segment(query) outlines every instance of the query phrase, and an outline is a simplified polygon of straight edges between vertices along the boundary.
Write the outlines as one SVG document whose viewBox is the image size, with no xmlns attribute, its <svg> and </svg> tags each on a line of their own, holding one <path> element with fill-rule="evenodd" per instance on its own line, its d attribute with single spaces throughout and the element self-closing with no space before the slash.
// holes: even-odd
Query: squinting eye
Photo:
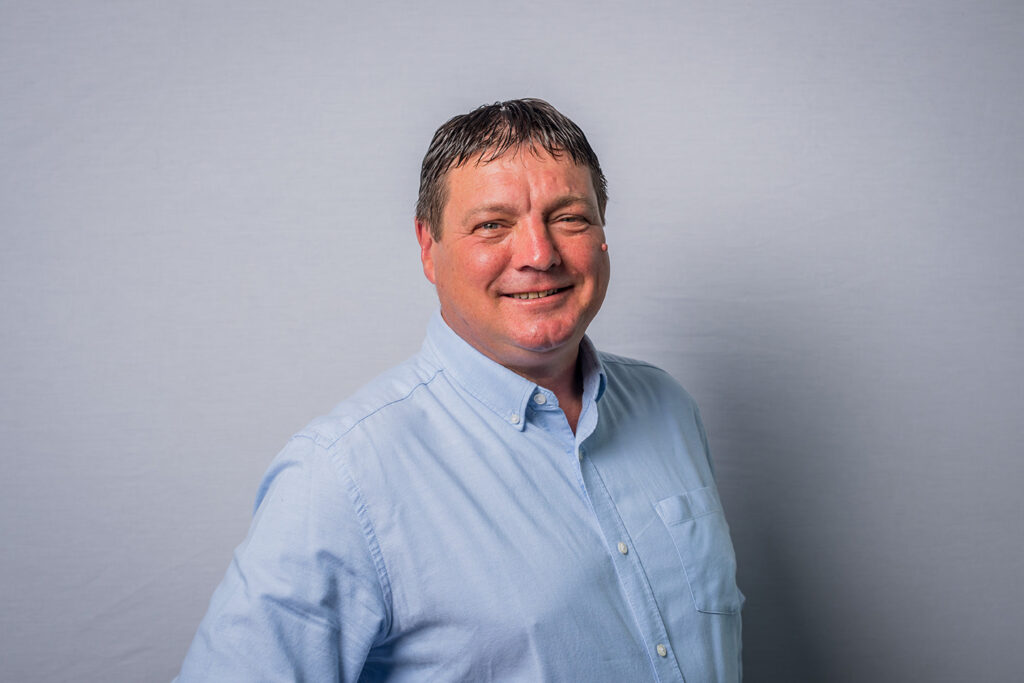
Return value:
<svg viewBox="0 0 1024 683">
<path fill-rule="evenodd" d="M 486 230 L 492 230 L 497 229 L 501 227 L 499 223 L 493 222 L 488 222 L 480 225 L 479 228 Z"/>
</svg>

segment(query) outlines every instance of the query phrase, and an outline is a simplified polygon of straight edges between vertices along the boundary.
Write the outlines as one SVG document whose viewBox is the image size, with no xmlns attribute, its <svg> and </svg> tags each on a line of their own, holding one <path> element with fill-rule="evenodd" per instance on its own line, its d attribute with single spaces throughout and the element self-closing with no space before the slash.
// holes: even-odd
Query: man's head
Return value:
<svg viewBox="0 0 1024 683">
<path fill-rule="evenodd" d="M 597 157 L 580 128 L 543 99 L 525 98 L 480 106 L 471 112 L 453 117 L 436 131 L 421 166 L 419 194 L 416 209 L 416 217 L 428 225 L 435 239 L 440 239 L 442 230 L 441 220 L 448 193 L 448 172 L 467 163 L 482 164 L 511 153 L 527 150 L 544 151 L 555 158 L 566 154 L 574 163 L 588 167 L 596 196 L 601 223 L 604 223 L 607 200 L 607 185 Z"/>
<path fill-rule="evenodd" d="M 604 235 L 605 184 L 596 157 L 578 127 L 547 104 L 537 100 L 521 100 L 482 108 L 448 122 L 437 132 L 425 159 L 416 229 L 425 276 L 436 286 L 444 319 L 456 333 L 489 358 L 532 379 L 562 374 L 575 366 L 579 342 L 603 301 L 610 273 Z"/>
</svg>

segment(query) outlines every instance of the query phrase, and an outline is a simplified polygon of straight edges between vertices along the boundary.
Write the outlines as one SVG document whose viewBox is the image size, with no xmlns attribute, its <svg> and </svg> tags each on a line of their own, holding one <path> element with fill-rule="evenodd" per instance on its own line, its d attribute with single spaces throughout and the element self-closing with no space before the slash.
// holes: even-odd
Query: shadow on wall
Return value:
<svg viewBox="0 0 1024 683">
<path fill-rule="evenodd" d="M 857 388 L 846 381 L 862 359 L 855 338 L 836 328 L 835 311 L 814 301 L 777 297 L 739 300 L 700 300 L 677 323 L 688 383 L 699 398 L 710 435 L 713 457 L 739 560 L 739 583 L 747 598 L 744 614 L 744 668 L 747 681 L 857 681 L 857 672 L 841 666 L 842 633 L 850 630 L 850 614 L 858 609 L 858 596 L 841 594 L 845 573 L 852 569 L 843 557 L 856 534 L 851 515 L 864 474 L 858 470 Z"/>
</svg>

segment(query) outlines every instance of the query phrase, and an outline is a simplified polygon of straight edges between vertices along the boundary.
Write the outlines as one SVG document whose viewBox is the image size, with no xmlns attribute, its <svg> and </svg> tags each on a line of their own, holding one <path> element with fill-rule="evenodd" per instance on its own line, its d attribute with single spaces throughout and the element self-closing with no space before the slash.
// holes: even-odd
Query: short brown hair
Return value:
<svg viewBox="0 0 1024 683">
<path fill-rule="evenodd" d="M 487 163 L 500 157 L 510 150 L 516 150 L 528 145 L 536 151 L 538 146 L 556 158 L 565 152 L 575 163 L 589 167 L 598 203 L 599 216 L 603 224 L 607 199 L 607 183 L 596 155 L 579 127 L 543 99 L 525 98 L 480 106 L 469 113 L 453 117 L 436 131 L 422 163 L 416 217 L 427 224 L 435 240 L 441 239 L 441 215 L 447 199 L 446 175 L 450 169 L 460 167 L 475 157 L 474 164 Z"/>
</svg>

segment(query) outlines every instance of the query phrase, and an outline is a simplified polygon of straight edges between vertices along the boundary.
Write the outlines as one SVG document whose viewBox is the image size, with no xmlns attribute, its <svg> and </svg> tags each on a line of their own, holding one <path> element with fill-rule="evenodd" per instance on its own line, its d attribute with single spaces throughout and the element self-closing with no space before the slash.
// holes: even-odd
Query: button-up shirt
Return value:
<svg viewBox="0 0 1024 683">
<path fill-rule="evenodd" d="M 735 558 L 708 456 L 706 439 L 694 401 L 668 374 L 646 363 L 597 352 L 586 337 L 580 346 L 584 398 L 575 435 L 554 394 L 481 355 L 434 315 L 421 353 L 376 380 L 294 437 L 274 461 L 259 488 L 252 527 L 215 594 L 187 656 L 180 681 L 631 681 L 734 681 L 740 679 L 741 594 L 735 583 Z"/>
</svg>

